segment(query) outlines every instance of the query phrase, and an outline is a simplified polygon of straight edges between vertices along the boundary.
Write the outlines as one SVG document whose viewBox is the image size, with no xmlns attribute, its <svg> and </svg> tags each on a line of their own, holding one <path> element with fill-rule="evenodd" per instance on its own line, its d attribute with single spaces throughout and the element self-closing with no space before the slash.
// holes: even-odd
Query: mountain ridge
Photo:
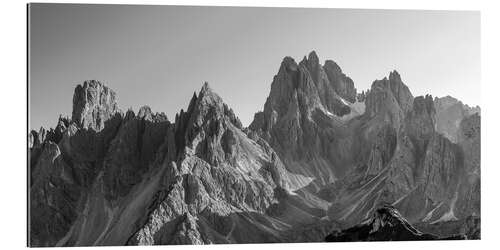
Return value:
<svg viewBox="0 0 500 250">
<path fill-rule="evenodd" d="M 314 50 L 298 64 L 292 57 L 285 57 L 273 82 L 263 111 L 256 113 L 253 122 L 245 128 L 234 112 L 205 82 L 198 93 L 194 93 L 185 111 L 181 109 L 170 122 L 164 113 L 153 113 L 149 107 L 143 105 L 136 114 L 131 109 L 124 113 L 118 107 L 116 93 L 97 80 L 86 81 L 74 89 L 72 118 L 60 117 L 55 129 L 29 132 L 30 176 L 30 246 L 59 246 L 242 243 L 302 241 L 321 241 L 334 227 L 341 228 L 354 225 L 374 211 L 379 204 L 391 203 L 413 223 L 444 223 L 479 215 L 480 169 L 480 111 L 451 103 L 468 115 L 441 118 L 450 105 L 429 95 L 414 97 L 397 71 L 390 72 L 388 77 L 374 81 L 370 90 L 359 95 L 352 81 L 333 60 L 326 60 L 322 66 Z M 457 121 L 459 125 L 449 134 L 438 126 L 439 121 Z M 443 237 L 450 233 L 433 228 Z"/>
</svg>

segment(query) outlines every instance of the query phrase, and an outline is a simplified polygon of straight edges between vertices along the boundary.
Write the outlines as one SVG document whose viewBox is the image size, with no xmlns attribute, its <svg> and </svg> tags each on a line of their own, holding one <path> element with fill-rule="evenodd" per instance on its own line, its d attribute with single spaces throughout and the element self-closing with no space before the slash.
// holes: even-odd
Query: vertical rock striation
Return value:
<svg viewBox="0 0 500 250">
<path fill-rule="evenodd" d="M 83 85 L 78 85 L 75 90 L 73 98 L 73 104 L 72 121 L 76 123 L 80 127 L 88 129 L 92 129 L 98 132 L 103 129 L 106 121 L 113 117 L 114 114 L 118 112 L 118 109 L 116 101 L 115 92 L 102 84 L 101 82 L 93 80 L 83 82 Z"/>
<path fill-rule="evenodd" d="M 351 79 L 347 77 L 333 61 L 327 61 L 323 67 L 314 51 L 297 64 L 291 57 L 284 57 L 279 70 L 272 83 L 270 93 L 264 106 L 264 110 L 255 114 L 255 118 L 249 128 L 269 143 L 283 160 L 288 170 L 296 175 L 295 190 L 311 184 L 314 189 L 332 182 L 343 175 L 350 163 L 352 157 L 349 153 L 352 142 L 348 137 L 350 132 L 345 128 L 345 123 L 352 118 L 350 101 L 355 101 L 356 91 L 353 86 Z"/>
</svg>

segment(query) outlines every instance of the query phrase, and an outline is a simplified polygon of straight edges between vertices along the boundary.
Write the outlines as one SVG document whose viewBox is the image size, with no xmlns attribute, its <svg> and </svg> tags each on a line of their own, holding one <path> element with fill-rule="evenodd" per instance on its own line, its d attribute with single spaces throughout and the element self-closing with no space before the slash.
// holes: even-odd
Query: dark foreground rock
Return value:
<svg viewBox="0 0 500 250">
<path fill-rule="evenodd" d="M 421 232 L 410 224 L 396 209 L 390 206 L 385 206 L 376 210 L 372 217 L 368 220 L 358 225 L 341 231 L 336 231 L 328 235 L 324 240 L 328 242 L 344 242 L 367 241 L 403 241 L 426 240 L 459 240 L 466 239 L 466 235 L 458 235 L 442 238 L 441 238 L 436 235 Z"/>
</svg>

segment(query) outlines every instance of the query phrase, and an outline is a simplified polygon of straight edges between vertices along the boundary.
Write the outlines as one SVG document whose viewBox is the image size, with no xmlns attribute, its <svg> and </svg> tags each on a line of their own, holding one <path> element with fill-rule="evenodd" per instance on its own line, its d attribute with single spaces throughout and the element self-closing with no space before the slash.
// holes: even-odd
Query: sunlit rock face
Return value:
<svg viewBox="0 0 500 250">
<path fill-rule="evenodd" d="M 103 83 L 95 80 L 86 81 L 74 89 L 72 117 L 60 116 L 54 129 L 43 128 L 29 133 L 30 187 L 30 246 L 152 245 L 175 244 L 248 243 L 283 242 L 319 242 L 334 231 L 336 236 L 351 240 L 372 240 L 431 239 L 464 235 L 470 238 L 480 238 L 480 109 L 470 109 L 451 98 L 434 98 L 429 95 L 414 97 L 398 72 L 392 70 L 387 77 L 373 82 L 369 90 L 357 93 L 354 83 L 333 60 L 327 60 L 322 64 L 314 51 L 298 63 L 291 57 L 284 58 L 272 82 L 270 92 L 262 111 L 257 113 L 249 127 L 244 127 L 237 115 L 207 83 L 194 93 L 187 106 L 170 119 L 163 113 L 153 112 L 148 106 L 123 112 L 119 109 L 117 94 Z M 370 228 L 368 236 L 361 233 L 344 237 L 352 228 L 364 230 Z M 406 237 L 391 239 L 393 232 Z"/>
<path fill-rule="evenodd" d="M 78 85 L 75 90 L 73 98 L 73 104 L 72 121 L 82 128 L 92 129 L 96 131 L 99 131 L 103 129 L 106 121 L 113 117 L 114 114 L 118 112 L 118 108 L 117 106 L 115 92 L 102 84 L 101 82 L 92 80 L 90 81 L 85 81 L 82 85 Z"/>
</svg>

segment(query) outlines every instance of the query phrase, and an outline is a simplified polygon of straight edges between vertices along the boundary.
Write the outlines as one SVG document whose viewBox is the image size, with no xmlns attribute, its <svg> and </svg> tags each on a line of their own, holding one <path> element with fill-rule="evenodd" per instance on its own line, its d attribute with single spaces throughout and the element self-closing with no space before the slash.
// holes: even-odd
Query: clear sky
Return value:
<svg viewBox="0 0 500 250">
<path fill-rule="evenodd" d="M 149 105 L 154 112 L 164 111 L 171 121 L 181 108 L 185 109 L 194 91 L 199 91 L 204 81 L 208 81 L 210 85 L 235 112 L 246 127 L 252 121 L 254 113 L 262 109 L 269 92 L 272 80 L 284 56 L 292 56 L 298 61 L 312 50 L 316 51 L 322 63 L 327 59 L 335 60 L 345 73 L 352 78 L 358 91 L 368 89 L 373 81 L 388 76 L 389 71 L 396 69 L 415 96 L 429 93 L 435 96 L 451 95 L 470 105 L 480 105 L 480 12 L 462 11 L 369 10 L 332 9 L 158 6 L 34 4 L 30 9 L 30 128 L 55 127 L 59 114 L 71 116 L 73 89 L 88 78 L 102 81 L 117 93 L 119 107 L 125 111 L 131 106 L 136 112 L 141 105 Z"/>
</svg>

